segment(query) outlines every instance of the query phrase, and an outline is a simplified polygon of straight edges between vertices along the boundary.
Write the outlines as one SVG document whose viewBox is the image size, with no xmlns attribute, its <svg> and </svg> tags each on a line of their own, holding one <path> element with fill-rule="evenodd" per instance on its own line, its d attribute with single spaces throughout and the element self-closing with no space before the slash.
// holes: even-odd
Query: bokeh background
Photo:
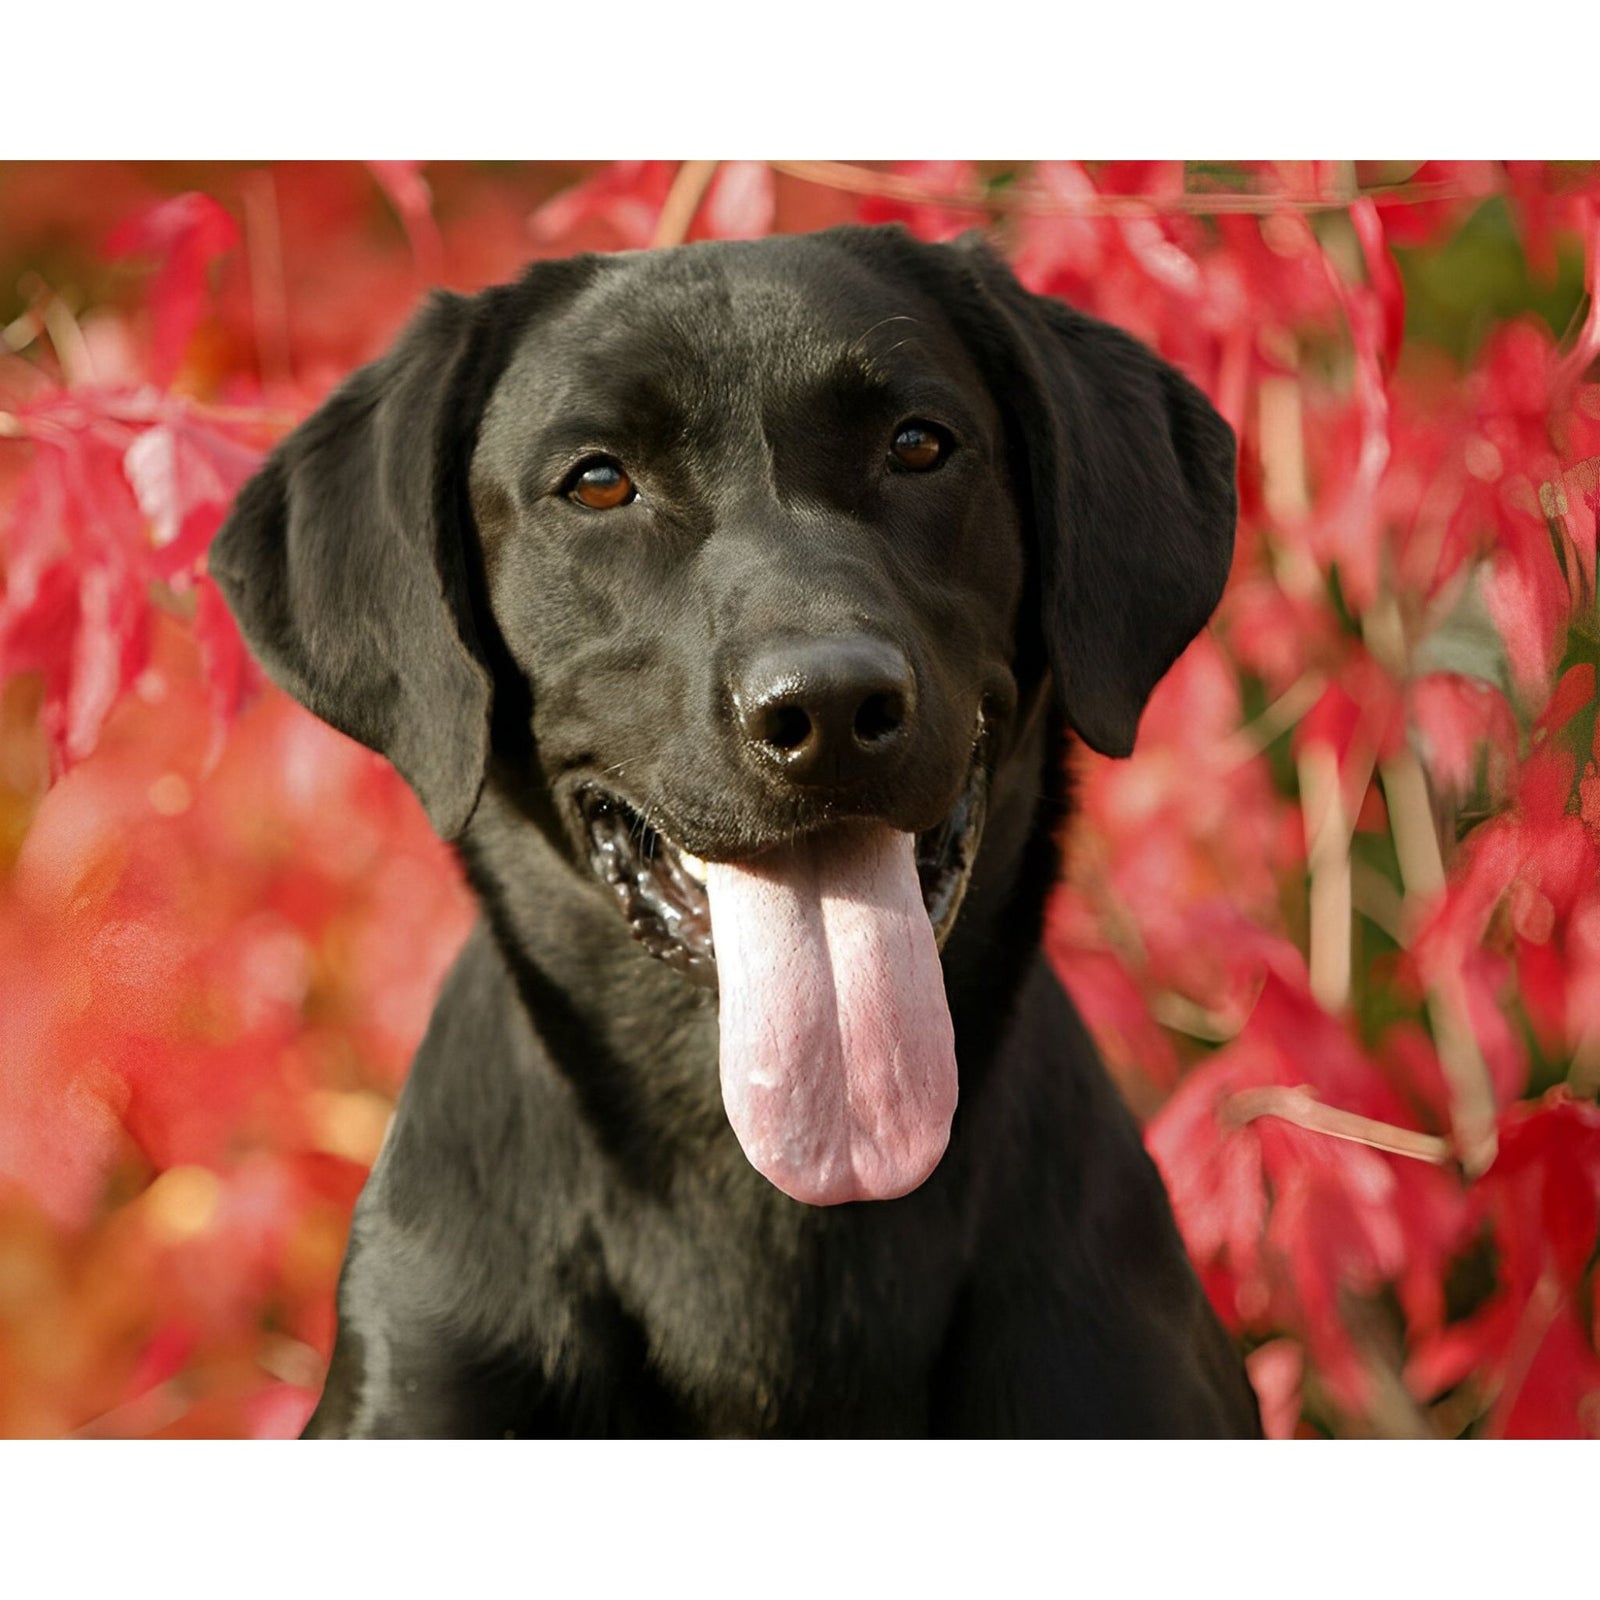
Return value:
<svg viewBox="0 0 1600 1600">
<path fill-rule="evenodd" d="M 1242 1345 L 1274 1435 L 1600 1436 L 1600 1109 L 1600 729 L 1596 725 L 1596 514 L 1600 499 L 1600 163 L 1452 162 L 399 164 L 0 164 L 0 1434 L 31 1436 L 282 1436 L 298 1431 L 322 1381 L 347 1220 L 470 908 L 455 865 L 394 773 L 261 683 L 204 573 L 205 546 L 260 455 L 354 366 L 382 351 L 428 284 L 477 289 L 539 256 L 897 220 L 928 240 L 987 229 L 1028 285 L 1130 328 L 1201 382 L 1240 434 L 1241 532 L 1221 611 L 1157 693 L 1127 762 L 1070 751 L 1078 801 L 1067 876 L 1050 911 L 1050 951 L 1141 1118 L 1209 1294 Z"/>
</svg>

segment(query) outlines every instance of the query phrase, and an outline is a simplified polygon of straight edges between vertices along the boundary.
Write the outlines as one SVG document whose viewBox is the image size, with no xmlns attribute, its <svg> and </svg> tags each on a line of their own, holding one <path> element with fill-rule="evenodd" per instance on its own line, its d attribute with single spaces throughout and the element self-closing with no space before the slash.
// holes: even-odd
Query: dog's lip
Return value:
<svg viewBox="0 0 1600 1600">
<path fill-rule="evenodd" d="M 724 829 L 697 822 L 681 821 L 674 811 L 659 801 L 649 804 L 639 802 L 624 787 L 586 779 L 575 790 L 580 819 L 586 823 L 595 803 L 619 805 L 659 838 L 671 845 L 678 855 L 703 868 L 707 863 L 744 865 L 810 837 L 852 824 L 892 822 L 878 808 L 837 803 L 818 809 L 814 814 L 760 830 Z M 934 828 L 944 825 L 942 817 Z"/>
<path fill-rule="evenodd" d="M 842 807 L 778 835 L 713 840 L 692 829 L 679 829 L 664 806 L 641 806 L 619 786 L 586 779 L 575 786 L 573 800 L 591 871 L 612 893 L 637 939 L 656 955 L 706 986 L 715 987 L 715 960 L 705 882 L 707 863 L 743 863 L 794 845 L 798 840 L 855 823 L 887 821 L 881 812 Z M 993 752 L 988 727 L 980 717 L 962 787 L 954 803 L 933 827 L 916 831 L 916 858 L 928 913 L 941 948 L 955 924 L 981 840 Z"/>
<path fill-rule="evenodd" d="M 968 801 L 975 781 L 987 789 L 995 753 L 991 721 L 981 712 L 974 730 L 968 761 L 955 796 L 929 827 L 907 826 L 875 805 L 862 803 L 845 794 L 817 807 L 810 816 L 792 818 L 779 825 L 753 832 L 736 829 L 721 829 L 680 815 L 669 801 L 654 796 L 650 802 L 640 801 L 627 786 L 612 779 L 576 775 L 570 790 L 580 836 L 588 829 L 595 804 L 619 806 L 689 862 L 702 868 L 707 863 L 745 864 L 781 849 L 791 848 L 800 840 L 852 824 L 871 823 L 892 825 L 922 838 L 942 832 Z"/>
</svg>

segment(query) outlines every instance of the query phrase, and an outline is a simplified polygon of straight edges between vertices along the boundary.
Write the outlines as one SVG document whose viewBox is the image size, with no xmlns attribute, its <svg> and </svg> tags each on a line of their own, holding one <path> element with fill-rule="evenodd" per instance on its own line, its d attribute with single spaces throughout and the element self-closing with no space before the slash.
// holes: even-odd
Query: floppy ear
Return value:
<svg viewBox="0 0 1600 1600">
<path fill-rule="evenodd" d="M 1140 715 L 1154 687 L 1210 617 L 1222 593 L 1231 564 L 1237 512 L 1234 433 L 1197 386 L 1135 339 L 1060 302 L 1027 292 L 986 246 L 963 243 L 995 321 L 997 355 L 1007 383 L 995 392 L 1017 428 L 1038 548 L 1045 643 L 1068 720 L 1088 745 L 1107 755 L 1126 756 L 1133 748 Z"/>
<path fill-rule="evenodd" d="M 328 723 L 388 757 L 415 790 L 441 837 L 458 836 L 475 806 L 487 762 L 491 685 L 474 630 L 467 578 L 471 532 L 465 481 L 478 423 L 504 356 L 505 325 L 493 326 L 500 290 L 471 301 L 443 293 L 434 297 L 383 359 L 359 371 L 277 448 L 244 490 L 209 551 L 209 566 L 251 647 L 275 682 Z"/>
</svg>

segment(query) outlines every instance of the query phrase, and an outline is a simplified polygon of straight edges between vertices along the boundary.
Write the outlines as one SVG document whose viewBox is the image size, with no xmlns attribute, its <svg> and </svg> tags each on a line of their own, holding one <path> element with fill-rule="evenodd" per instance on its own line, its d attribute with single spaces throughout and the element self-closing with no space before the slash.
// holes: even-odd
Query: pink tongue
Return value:
<svg viewBox="0 0 1600 1600">
<path fill-rule="evenodd" d="M 901 1196 L 924 1182 L 944 1153 L 958 1093 L 953 1037 L 935 941 L 918 882 L 912 836 L 876 826 L 834 830 L 743 865 L 709 863 L 707 881 L 720 990 L 721 1080 L 727 1116 L 750 1162 L 785 1194 L 814 1206 Z"/>
</svg>

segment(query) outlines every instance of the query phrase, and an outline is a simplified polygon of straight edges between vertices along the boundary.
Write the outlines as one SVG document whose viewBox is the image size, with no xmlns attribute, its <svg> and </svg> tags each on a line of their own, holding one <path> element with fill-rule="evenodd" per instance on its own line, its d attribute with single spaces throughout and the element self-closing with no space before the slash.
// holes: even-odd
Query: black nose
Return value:
<svg viewBox="0 0 1600 1600">
<path fill-rule="evenodd" d="M 765 767 L 807 785 L 844 785 L 882 774 L 904 746 L 915 719 L 915 679 L 904 653 L 883 639 L 857 634 L 810 640 L 786 640 L 763 649 L 734 677 L 733 704 L 747 753 Z"/>
</svg>

